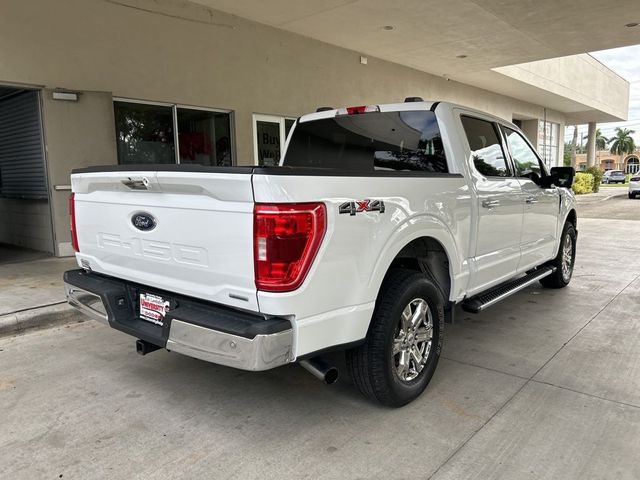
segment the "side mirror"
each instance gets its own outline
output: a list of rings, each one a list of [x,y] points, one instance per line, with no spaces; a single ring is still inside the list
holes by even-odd
[[[571,188],[574,179],[575,173],[574,168],[570,167],[553,167],[550,171],[553,183],[558,187]]]

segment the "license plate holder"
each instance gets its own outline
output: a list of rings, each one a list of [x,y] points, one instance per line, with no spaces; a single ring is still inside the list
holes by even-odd
[[[145,292],[139,292],[139,318],[157,325],[163,326],[164,322],[164,318],[170,307],[170,300],[167,299],[159,295]]]

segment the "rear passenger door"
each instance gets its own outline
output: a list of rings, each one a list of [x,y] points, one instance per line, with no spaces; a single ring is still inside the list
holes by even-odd
[[[515,177],[507,157],[498,125],[491,120],[473,116],[462,115],[461,120],[470,150],[469,167],[477,204],[476,235],[474,265],[469,291],[469,295],[482,291],[515,275],[520,258],[520,242],[522,229],[523,204],[520,183]]]
[[[518,270],[524,271],[541,264],[552,258],[556,244],[560,196],[556,187],[544,188],[544,178],[548,175],[542,162],[534,150],[520,132],[503,126],[504,137],[519,180],[522,188],[524,211],[521,245],[522,255]]]

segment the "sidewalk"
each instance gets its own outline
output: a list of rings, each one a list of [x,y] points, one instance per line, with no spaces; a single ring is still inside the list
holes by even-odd
[[[603,187],[601,186],[598,193],[593,193],[577,195],[575,196],[578,203],[588,203],[595,202],[604,201],[612,197],[619,196],[627,196],[627,188],[617,187]]]
[[[63,272],[73,268],[77,265],[73,257],[58,258],[42,253],[0,245],[0,336],[16,333],[28,328],[67,321],[75,312],[66,303],[62,279]]]

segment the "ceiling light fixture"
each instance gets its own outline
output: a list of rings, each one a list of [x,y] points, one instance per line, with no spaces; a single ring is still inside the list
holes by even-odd
[[[631,22],[633,23],[629,23],[625,25],[625,27],[630,28],[631,28],[635,27],[639,25],[639,23],[635,22]]]
[[[456,58],[463,59],[468,57],[468,55],[464,54],[460,54],[462,55],[457,55]]]
[[[390,25],[386,25],[382,27],[385,30],[390,31],[394,29],[394,26]]]

